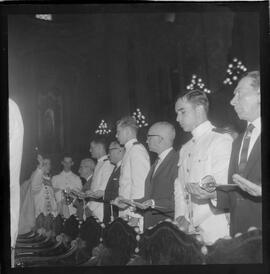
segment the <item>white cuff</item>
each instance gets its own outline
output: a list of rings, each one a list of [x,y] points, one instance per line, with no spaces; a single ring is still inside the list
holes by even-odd
[[[217,206],[217,198],[212,198],[214,199],[210,199],[211,204],[215,207]]]

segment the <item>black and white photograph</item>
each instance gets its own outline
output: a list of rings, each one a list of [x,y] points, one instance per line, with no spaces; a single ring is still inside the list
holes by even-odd
[[[249,2],[148,2],[139,3],[73,4],[1,4],[3,69],[2,86],[6,91],[7,149],[7,177],[4,181],[7,189],[3,198],[7,211],[5,245],[6,253],[2,268],[28,269],[38,267],[86,267],[109,266],[131,266],[172,265],[263,265],[267,254],[265,250],[265,232],[269,231],[269,220],[264,209],[269,192],[262,183],[263,150],[267,151],[267,144],[261,146],[261,130],[265,131],[264,117],[261,123],[261,104],[267,91],[264,84],[269,76],[264,68],[270,64],[267,45],[269,30],[267,19],[269,8],[267,1]]]

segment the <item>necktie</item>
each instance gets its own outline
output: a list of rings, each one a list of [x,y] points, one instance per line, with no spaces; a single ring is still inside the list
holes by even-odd
[[[249,125],[244,136],[244,139],[242,148],[240,156],[239,169],[240,176],[242,174],[246,166],[247,162],[248,151],[251,135],[254,128],[254,126],[253,124],[249,124]]]
[[[151,174],[151,178],[150,176],[151,180],[155,172],[155,170],[160,158],[158,157],[157,157],[152,167]]]

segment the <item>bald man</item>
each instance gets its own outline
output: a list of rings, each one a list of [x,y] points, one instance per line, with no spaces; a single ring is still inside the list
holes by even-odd
[[[91,185],[94,171],[96,165],[93,159],[89,158],[88,158],[81,160],[80,166],[78,172],[82,180],[82,184],[83,184],[81,192],[85,192],[89,190],[90,190]],[[87,205],[85,206],[83,201],[79,199],[77,199],[73,204],[73,206],[77,208],[77,210],[76,214],[80,220],[82,220],[90,216],[91,216],[91,212]]]
[[[84,179],[83,186],[81,191],[84,192],[91,189],[90,188],[94,171],[96,165],[93,159],[89,158],[87,158],[82,160],[81,161],[80,166],[78,172],[80,176],[80,177]]]
[[[134,201],[143,203],[144,207],[144,228],[150,227],[167,218],[173,219],[174,215],[174,182],[177,176],[177,167],[179,155],[173,148],[173,144],[175,137],[175,129],[173,125],[167,122],[157,122],[150,127],[147,136],[147,142],[149,150],[157,154],[158,156],[151,168],[147,176],[145,183],[145,194],[143,198]]]

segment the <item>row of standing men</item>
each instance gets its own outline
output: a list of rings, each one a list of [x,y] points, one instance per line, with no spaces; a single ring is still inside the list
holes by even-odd
[[[176,101],[175,106],[177,120],[184,131],[191,132],[192,138],[177,152],[173,147],[175,136],[175,129],[173,125],[167,122],[157,122],[149,128],[147,136],[147,143],[149,150],[157,154],[156,160],[151,167],[147,149],[136,139],[138,128],[136,122],[132,117],[125,117],[117,122],[116,140],[110,143],[107,156],[107,147],[102,137],[91,140],[90,147],[91,157],[97,159],[97,165],[89,158],[82,161],[80,166],[79,173],[85,180],[83,187],[78,176],[71,172],[72,161],[71,157],[65,157],[63,161],[64,169],[60,174],[53,177],[51,182],[52,188],[48,187],[44,190],[53,189],[56,201],[54,206],[55,212],[60,212],[66,217],[75,213],[82,218],[93,214],[101,221],[107,223],[117,216],[129,219],[130,225],[139,227],[142,231],[146,228],[152,226],[165,219],[170,218],[176,221],[180,229],[188,233],[200,234],[205,242],[211,244],[219,238],[245,231],[252,226],[261,228],[261,147],[260,143],[261,129],[260,106],[260,75],[257,70],[246,74],[239,82],[235,90],[231,103],[240,119],[247,121],[248,125],[246,132],[240,135],[234,141],[230,134],[214,127],[207,117],[209,103],[206,94],[198,90],[190,91],[179,96]],[[83,191],[95,198],[86,203],[76,199],[68,207],[64,207],[62,190],[68,188]],[[223,186],[231,183],[231,188],[217,186],[211,193],[202,188],[200,183],[207,176],[211,176],[217,184]],[[140,209],[126,204],[126,200],[140,203]],[[40,170],[44,167],[44,159],[40,159]]]

